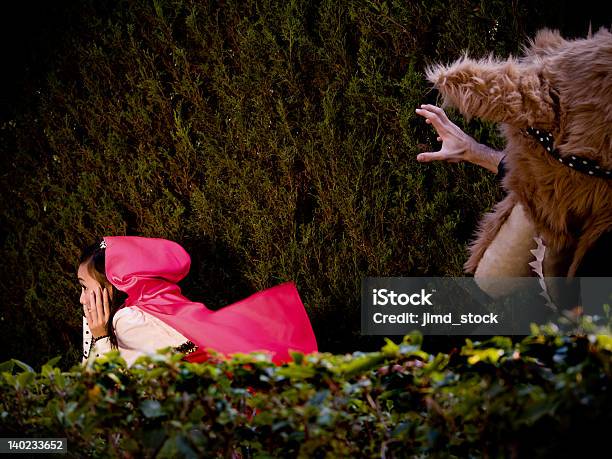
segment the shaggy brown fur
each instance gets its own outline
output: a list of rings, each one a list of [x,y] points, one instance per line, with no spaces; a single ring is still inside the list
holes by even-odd
[[[492,212],[484,217],[470,250],[471,255],[465,266],[466,271],[474,272],[482,256],[510,213],[514,202],[521,202],[547,247],[547,256],[554,257],[556,261],[547,263],[549,276],[573,276],[585,254],[603,234],[612,230],[612,180],[589,176],[574,170],[552,158],[539,143],[520,130],[530,126],[551,132],[561,156],[578,155],[598,162],[602,168],[612,169],[612,34],[604,28],[587,39],[564,40],[557,31],[544,29],[524,49],[524,57],[500,61],[493,59],[473,60],[465,56],[450,66],[437,65],[428,70],[427,77],[443,95],[446,103],[456,106],[466,117],[475,116],[502,123],[502,132],[507,140],[505,161],[507,172],[502,182],[509,195]]]

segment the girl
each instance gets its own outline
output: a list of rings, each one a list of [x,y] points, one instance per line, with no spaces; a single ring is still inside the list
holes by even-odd
[[[192,302],[182,295],[177,283],[187,275],[190,265],[190,257],[180,245],[169,240],[131,236],[104,237],[102,241],[89,247],[83,252],[78,270],[78,279],[82,288],[80,300],[84,310],[83,337],[83,363],[88,364],[112,349],[117,349],[130,367],[140,355],[154,354],[157,349],[171,346],[175,351],[186,353],[185,360],[198,363],[207,359],[206,349],[211,349],[223,355],[258,351],[270,354],[274,363],[279,364],[292,360],[289,351],[298,351],[305,354],[317,351],[317,343],[309,320],[294,283],[287,283],[265,290],[217,311],[211,311],[201,303]]]

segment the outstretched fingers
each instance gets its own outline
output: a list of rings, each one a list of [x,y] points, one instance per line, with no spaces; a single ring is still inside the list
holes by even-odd
[[[416,159],[420,162],[428,162],[438,160],[442,160],[446,159],[446,156],[440,152],[425,152],[417,155]]]
[[[425,118],[426,123],[431,124],[436,130],[439,135],[439,139],[442,135],[446,134],[449,121],[444,111],[438,107],[430,105],[424,104],[418,109],[416,109],[416,113]]]

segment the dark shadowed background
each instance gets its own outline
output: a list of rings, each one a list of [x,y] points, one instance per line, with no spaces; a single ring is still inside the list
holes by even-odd
[[[89,1],[21,2],[2,6],[2,73],[0,127],[0,261],[2,360],[14,357],[36,365],[62,353],[65,367],[80,360],[81,314],[75,264],[82,248],[101,236],[123,234],[170,238],[182,244],[192,257],[191,273],[181,284],[185,295],[214,309],[286,280],[295,280],[309,313],[322,351],[339,352],[379,349],[383,338],[359,336],[360,282],[364,276],[461,276],[468,242],[481,215],[499,199],[502,193],[491,174],[472,165],[417,164],[416,153],[437,147],[433,130],[413,111],[420,103],[438,102],[422,72],[428,63],[453,61],[466,49],[473,56],[518,54],[521,45],[541,27],[559,28],[565,37],[585,37],[591,20],[593,29],[612,24],[610,9],[595,2],[523,1],[394,2],[390,1]],[[467,123],[450,111],[451,118],[480,141],[502,148],[495,126],[474,121]],[[431,349],[449,347],[462,341],[433,337],[424,342]]]

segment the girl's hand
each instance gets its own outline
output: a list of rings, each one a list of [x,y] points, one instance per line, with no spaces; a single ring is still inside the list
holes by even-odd
[[[88,325],[94,338],[107,335],[108,334],[107,323],[110,316],[110,309],[108,293],[107,289],[99,287],[97,289],[90,292],[90,296],[89,307],[85,307],[85,314]]]

